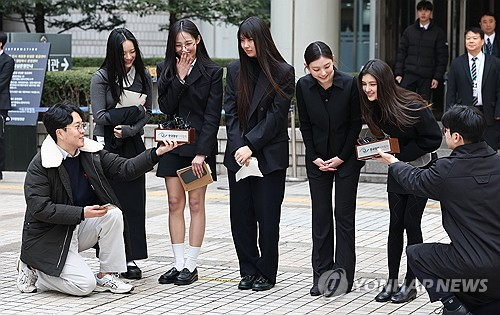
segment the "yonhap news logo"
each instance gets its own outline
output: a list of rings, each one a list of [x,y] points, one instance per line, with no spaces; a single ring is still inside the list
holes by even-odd
[[[348,282],[346,272],[343,268],[338,268],[333,270],[329,270],[323,273],[320,277],[318,283],[318,288],[320,293],[325,297],[332,297],[341,295],[347,293],[348,287]]]
[[[440,279],[434,280],[428,279],[424,279],[422,283],[416,280],[412,281],[411,286],[415,286],[418,292],[425,292],[427,287],[432,287],[438,292],[445,292],[456,293],[460,292],[475,293],[483,293],[487,291],[488,287],[488,279]],[[318,288],[323,297],[327,298],[339,296],[347,293],[349,286],[345,269],[341,268],[332,270],[328,270],[321,275],[318,282]],[[383,279],[358,278],[353,281],[351,290],[378,291],[387,284],[387,280]]]

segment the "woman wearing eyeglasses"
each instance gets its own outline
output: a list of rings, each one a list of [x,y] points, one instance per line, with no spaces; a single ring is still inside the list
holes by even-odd
[[[170,27],[165,56],[165,60],[157,66],[159,106],[162,112],[172,117],[176,115],[195,128],[195,143],[185,144],[163,156],[160,160],[156,176],[164,177],[168,196],[169,220],[169,230],[174,258],[174,265],[158,279],[159,283],[165,284],[172,283],[179,285],[189,285],[198,279],[197,262],[205,232],[205,202],[206,186],[189,191],[186,199],[186,194],[177,175],[176,170],[192,165],[194,172],[198,177],[202,176],[204,161],[208,164],[212,171],[212,177],[216,180],[216,170],[215,159],[217,152],[217,134],[220,122],[222,106],[222,68],[216,64],[210,59],[202,37],[197,27],[192,21],[184,19],[177,22]],[[184,210],[188,200],[190,215],[189,238],[189,248],[185,256],[185,244],[186,225],[184,217]]]
[[[137,40],[131,32],[124,28],[117,28],[110,33],[107,44],[106,57],[100,69],[93,74],[91,85],[91,105],[96,125],[94,131],[97,140],[103,142],[106,150],[127,158],[132,158],[144,151],[145,147],[141,136],[144,132],[143,128],[150,118],[152,106],[152,83],[150,73],[145,69]],[[121,275],[129,279],[138,279],[142,278],[142,272],[134,261],[147,258],[147,250],[145,226],[145,175],[129,182],[112,182],[113,188],[117,193],[127,225],[124,234],[126,246],[127,272]],[[136,101],[132,106],[123,107],[125,95],[129,101]]]
[[[355,78],[334,68],[334,56],[329,46],[319,41],[310,44],[306,49],[304,55],[306,69],[311,73],[299,79],[297,83],[296,92],[300,121],[300,128],[306,149],[306,166],[312,202],[312,233],[313,247],[312,251],[313,283],[310,293],[314,297],[321,294],[318,287],[318,280],[324,272],[340,268],[345,269],[347,282],[345,288],[338,288],[349,292],[353,286],[355,267],[355,218],[356,198],[360,169],[364,164],[355,158],[355,145],[362,126],[357,83]],[[335,209],[332,209],[332,190],[335,181]]]
[[[411,163],[416,166],[426,166],[433,158],[431,153],[438,149],[442,141],[441,131],[434,117],[429,105],[420,95],[402,88],[395,83],[393,72],[383,60],[374,59],[367,62],[358,77],[358,84],[362,114],[364,119],[374,136],[380,138],[387,136],[398,139],[400,151],[396,156],[399,160]],[[416,297],[415,276],[411,269],[407,266],[407,271],[403,284],[398,288],[398,275],[404,241],[403,234],[406,229],[407,245],[422,243],[421,221],[427,198],[409,194],[389,173],[387,181],[387,186],[390,216],[389,231],[387,249],[389,276],[387,284],[374,299],[379,302],[405,303],[412,300]]]

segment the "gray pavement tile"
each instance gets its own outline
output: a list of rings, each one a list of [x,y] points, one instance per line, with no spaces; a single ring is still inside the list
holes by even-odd
[[[22,223],[25,209],[23,190],[24,172],[4,172],[4,178],[0,183],[0,200],[2,207],[0,214],[0,265],[5,272],[0,277],[0,314],[15,314],[33,312],[40,314],[187,314],[245,314],[258,309],[257,313],[282,314],[430,314],[440,305],[429,303],[425,290],[420,289],[416,300],[404,305],[378,303],[373,300],[387,278],[386,247],[389,216],[385,184],[359,183],[356,219],[356,238],[357,266],[355,287],[349,295],[329,299],[309,296],[309,289],[312,283],[311,260],[311,213],[308,182],[287,183],[280,227],[280,261],[277,284],[272,290],[265,292],[241,291],[236,288],[239,278],[238,264],[230,230],[227,182],[227,177],[221,175],[218,181],[210,185],[207,192],[207,225],[205,238],[199,258],[199,281],[187,287],[157,284],[158,277],[170,268],[173,259],[168,233],[168,212],[164,182],[152,172],[147,174],[147,229],[149,258],[137,262],[143,271],[143,279],[134,281],[135,291],[128,295],[115,295],[108,293],[94,293],[86,297],[73,297],[53,292],[40,292],[32,294],[20,294],[15,286],[16,276],[15,263],[19,255]],[[429,200],[422,222],[424,241],[443,242],[449,241],[441,225],[439,203]],[[82,254],[93,270],[97,270],[98,262],[93,251],[87,251]],[[402,258],[400,279],[404,277],[406,258]],[[185,211],[185,218],[189,220],[189,211]]]

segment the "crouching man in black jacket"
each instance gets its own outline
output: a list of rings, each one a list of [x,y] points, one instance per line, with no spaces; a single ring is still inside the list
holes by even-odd
[[[177,143],[164,144],[160,147],[147,150],[135,158],[127,159],[103,150],[102,145],[90,139],[84,137],[86,125],[82,120],[83,114],[79,108],[69,104],[58,104],[53,106],[46,112],[43,121],[49,135],[42,144],[41,151],[31,161],[26,174],[24,189],[27,206],[23,229],[21,255],[18,265],[17,287],[22,292],[36,292],[37,286],[41,290],[53,290],[77,296],[89,295],[94,290],[118,293],[127,293],[133,290],[133,286],[120,280],[117,273],[127,271],[123,233],[124,223],[117,196],[120,192],[113,192],[108,179],[131,180],[150,170],[159,160],[159,156],[177,147]],[[100,272],[95,275],[79,253],[94,246],[99,243]]]
[[[394,156],[380,152],[380,160],[390,165],[389,171],[394,177],[408,192],[440,201],[443,226],[451,240],[451,244],[433,243],[410,245],[406,250],[408,263],[419,280],[427,290],[431,302],[439,300],[444,304],[443,314],[497,314],[500,309],[500,236],[500,195],[498,189],[500,185],[500,156],[481,139],[486,125],[484,117],[479,110],[470,106],[455,105],[442,116],[443,131],[448,147],[453,150],[450,156],[438,159],[427,169],[421,169],[399,161]]]

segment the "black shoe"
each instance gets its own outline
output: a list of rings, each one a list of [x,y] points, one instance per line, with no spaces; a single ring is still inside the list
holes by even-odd
[[[274,287],[274,285],[271,281],[266,278],[262,276],[261,276],[253,282],[252,290],[255,291],[263,291],[268,290]]]
[[[240,281],[238,285],[238,289],[243,290],[247,290],[252,289],[254,282],[257,280],[258,276],[252,275],[245,275]]]
[[[412,285],[409,286],[405,284],[403,284],[399,289],[399,291],[391,297],[391,302],[394,303],[403,303],[408,302],[416,298],[417,292],[414,286]]]
[[[313,296],[317,296],[321,295],[320,290],[319,292],[319,288],[317,284],[314,284],[310,290],[310,295]]]
[[[136,265],[132,266],[127,266],[127,272],[121,273],[121,276],[127,279],[141,279],[142,277],[142,272],[140,268]]]
[[[175,280],[174,283],[176,285],[188,285],[198,280],[198,275],[197,268],[195,268],[192,273],[186,268],[184,268],[179,274]]]
[[[448,310],[445,307],[443,310],[443,315],[445,314],[452,315],[473,315],[464,307],[466,306],[460,305],[457,309],[452,311]]]
[[[0,180],[4,179],[3,178],[3,175],[1,170],[0,172]]]
[[[385,302],[389,301],[394,294],[398,292],[398,286],[397,279],[389,279],[387,283],[384,287],[382,291],[375,297],[375,301],[380,302]]]
[[[174,266],[173,268],[172,268],[161,276],[160,277],[157,281],[161,284],[167,284],[174,283],[177,277],[180,273]]]

